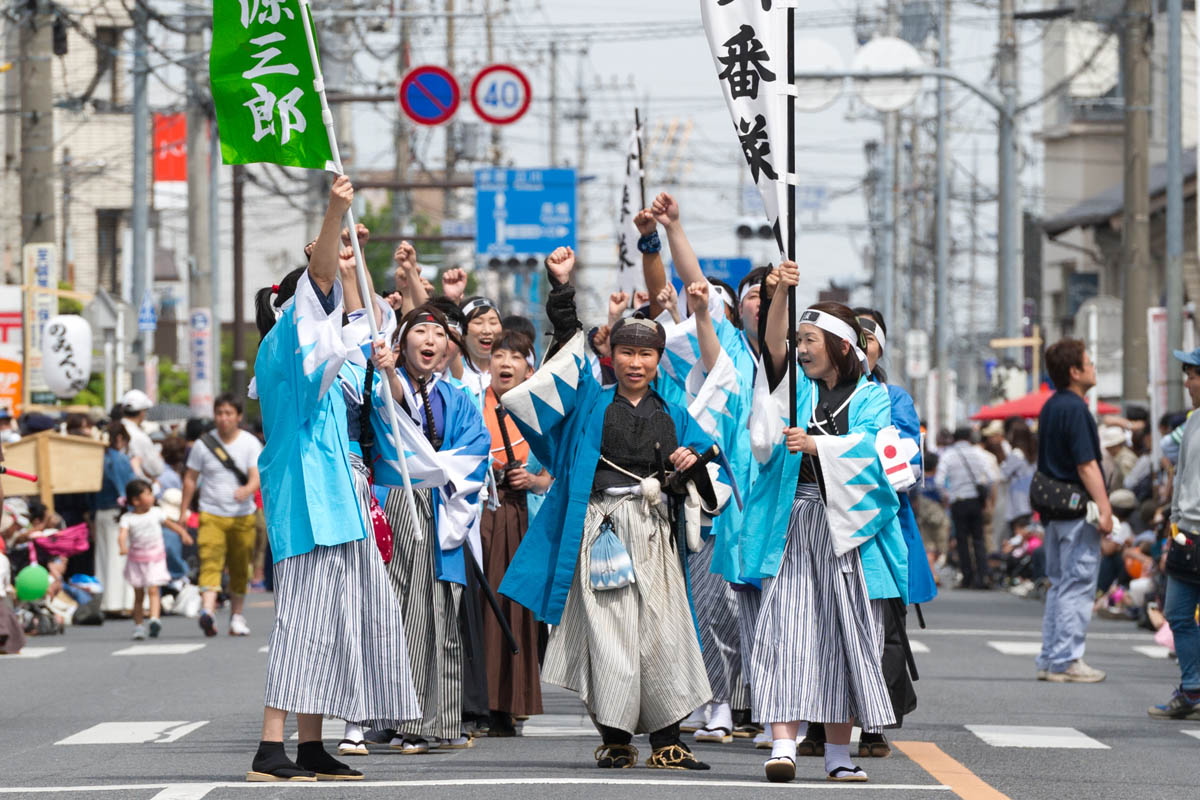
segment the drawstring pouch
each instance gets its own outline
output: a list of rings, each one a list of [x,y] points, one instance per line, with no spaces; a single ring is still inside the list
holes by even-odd
[[[618,589],[636,582],[632,561],[630,555],[616,534],[612,520],[606,515],[600,523],[600,534],[590,549],[590,583],[594,591],[604,591]]]

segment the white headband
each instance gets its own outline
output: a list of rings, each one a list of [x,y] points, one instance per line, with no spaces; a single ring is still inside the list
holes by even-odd
[[[860,316],[858,319],[865,332],[874,337],[878,342],[881,353],[886,350],[886,337],[881,326],[876,323],[874,319]]]
[[[480,297],[470,301],[463,306],[461,310],[464,317],[469,319],[472,313],[480,309],[485,309],[493,311],[499,315],[499,311],[495,304],[489,299]]]
[[[808,308],[802,312],[796,324],[811,324],[848,342],[862,364],[865,372],[869,372],[867,358],[857,343],[857,337],[852,327],[842,320],[818,309]]]
[[[761,287],[759,282],[750,282],[743,287],[738,297],[739,304],[743,302],[751,291],[760,290]]]

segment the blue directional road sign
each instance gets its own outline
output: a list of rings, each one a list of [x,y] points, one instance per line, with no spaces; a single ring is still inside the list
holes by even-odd
[[[476,252],[479,263],[485,266],[492,258],[543,258],[560,246],[576,247],[576,171],[572,169],[482,169],[475,172],[476,200]]]
[[[740,282],[753,268],[753,262],[748,258],[698,258],[702,272],[707,278],[720,280],[730,285],[736,291]],[[681,283],[671,261],[671,281],[676,287],[677,291],[681,291]]]
[[[145,293],[138,311],[138,330],[141,332],[148,332],[152,333],[156,331],[157,319],[157,313],[151,292],[148,289]]]

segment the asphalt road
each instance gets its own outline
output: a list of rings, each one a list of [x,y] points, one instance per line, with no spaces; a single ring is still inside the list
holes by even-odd
[[[821,759],[802,759],[794,785],[765,784],[762,775],[763,754],[746,741],[695,747],[714,769],[703,774],[637,769],[610,772],[595,769],[591,753],[598,741],[574,695],[547,687],[547,715],[531,720],[522,739],[483,739],[471,750],[407,757],[382,749],[351,763],[368,774],[359,784],[248,784],[243,782],[259,733],[267,638],[272,614],[269,595],[254,595],[248,613],[253,635],[204,639],[194,621],[169,616],[159,641],[130,642],[131,623],[110,622],[101,627],[69,629],[65,636],[32,639],[25,655],[0,657],[0,796],[158,799],[310,797],[315,798],[460,798],[466,793],[491,800],[531,800],[586,795],[590,800],[744,798],[776,793],[838,798],[1012,800],[1106,799],[1169,800],[1200,797],[1200,721],[1165,722],[1148,719],[1145,708],[1166,699],[1179,677],[1176,665],[1155,648],[1151,636],[1127,623],[1093,620],[1086,660],[1109,673],[1108,681],[1095,685],[1061,685],[1035,681],[1032,654],[1039,641],[1040,603],[999,593],[949,591],[924,609],[929,628],[909,632],[918,651],[920,707],[891,738],[901,751],[886,760],[863,760],[872,782],[856,786],[825,784]],[[135,644],[192,648],[189,652],[121,654]],[[339,724],[325,730],[331,746],[342,736]],[[644,736],[634,742],[648,755]]]

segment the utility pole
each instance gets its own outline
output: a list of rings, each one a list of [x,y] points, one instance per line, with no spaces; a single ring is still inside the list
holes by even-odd
[[[201,70],[204,62],[199,56],[204,52],[204,23],[199,17],[188,14],[186,20],[185,49],[187,112],[186,152],[187,160],[187,238],[189,273],[188,297],[190,310],[209,309],[213,329],[218,332],[212,282],[213,274],[209,235],[214,221],[210,216],[210,201],[209,148],[206,140],[210,125],[203,94]],[[207,365],[196,365],[189,351],[189,385],[192,413],[208,415],[211,411],[209,397],[218,393],[212,377],[217,360],[214,356]],[[191,331],[189,314],[189,341]],[[219,333],[213,337],[219,342]],[[188,6],[189,11],[198,7]]]
[[[483,8],[485,28],[487,61],[489,65],[496,63],[493,25],[494,20],[491,8],[491,0],[483,0]],[[491,125],[491,142],[489,160],[493,166],[499,166],[502,161],[501,125]]]
[[[553,41],[550,44],[549,75],[550,94],[549,101],[549,167],[555,167],[558,163],[558,83],[557,79],[558,73],[558,50],[557,43]]]
[[[132,12],[134,34],[133,97],[133,144],[132,253],[132,291],[129,302],[133,308],[139,308],[150,287],[149,259],[146,246],[149,220],[148,175],[148,144],[149,120],[147,30],[147,12],[141,4],[135,3]],[[134,388],[146,390],[146,364],[151,348],[149,334],[140,330],[135,338],[134,353],[136,366],[131,380]]]
[[[897,154],[899,135],[899,122],[898,111],[885,113],[884,120],[885,134],[883,143],[884,153],[884,165],[882,178],[883,230],[881,235],[880,264],[876,286],[876,306],[888,321],[895,325],[897,319],[895,302],[896,232],[896,221],[898,209],[898,175]],[[885,31],[888,36],[896,36],[899,27],[898,14],[895,0],[887,0]]]
[[[1167,347],[1177,349],[1183,347],[1183,254],[1184,244],[1183,221],[1184,215],[1182,153],[1182,0],[1167,0],[1168,18],[1167,115],[1167,160],[1166,263]],[[1169,365],[1166,372],[1167,386],[1167,409],[1186,408],[1181,371]]]
[[[54,173],[54,120],[52,74],[52,19],[49,0],[37,0],[19,12],[24,15],[23,30],[19,33],[20,95],[21,108],[20,133],[21,244],[55,242]]]
[[[1150,31],[1152,7],[1151,0],[1127,0],[1122,46],[1125,94],[1124,181],[1124,203],[1121,262],[1125,268],[1123,288],[1123,350],[1122,393],[1125,403],[1145,404],[1148,393],[1148,373],[1147,312],[1153,279],[1150,257],[1148,158],[1151,97]]]
[[[233,354],[232,389],[236,396],[243,399],[247,386],[246,375],[244,321],[244,239],[243,216],[245,172],[244,164],[233,165],[232,194],[233,299]]]
[[[409,123],[405,115],[397,111],[394,132],[394,145],[395,161],[393,175],[396,182],[407,182],[410,157]],[[400,0],[399,33],[399,45],[397,53],[397,81],[401,80],[410,68],[409,53],[409,44],[410,40],[408,11],[409,7],[409,0]],[[411,206],[411,197],[408,190],[393,190],[392,201],[392,226],[394,234],[403,234],[409,230]]]
[[[949,339],[950,315],[949,296],[950,251],[949,230],[950,196],[947,162],[949,157],[948,85],[945,79],[939,77],[937,85],[937,125],[935,238],[936,242],[935,270],[936,274],[934,328],[935,334],[935,356],[939,375],[947,374],[950,368]],[[949,56],[951,0],[943,0],[939,24],[938,64],[943,69],[949,69]],[[949,380],[939,380],[936,406],[939,429],[956,421],[947,419],[951,405],[949,395]],[[968,301],[974,303],[973,293]]]
[[[64,147],[61,164],[62,206],[61,216],[62,234],[62,262],[61,277],[74,286],[74,260],[73,243],[71,234],[70,207],[73,199],[72,190],[73,162],[69,148]]]
[[[587,100],[584,87],[584,72],[587,54],[586,48],[581,48],[578,53],[578,67],[576,87],[577,97],[576,120],[576,166],[578,181],[582,181],[586,162],[587,143],[585,126],[588,117],[587,108]],[[578,238],[580,245],[579,261],[581,265],[587,265],[587,257],[582,253],[583,243],[587,241],[584,231],[587,217],[586,206],[586,187],[581,183],[577,183],[577,203],[576,207]]]
[[[1018,163],[1018,145],[1016,127],[1017,101],[1017,48],[1014,13],[1014,0],[999,0],[999,38],[997,62],[997,74],[1003,105],[999,120],[998,277],[999,312],[998,327],[1006,338],[1021,337],[1023,304],[1023,266],[1021,260],[1021,201],[1017,177]],[[1015,361],[1020,357],[1018,348],[1009,348],[1005,355]]]
[[[974,401],[978,400],[979,372],[979,358],[974,347],[977,334],[976,318],[978,267],[978,226],[979,204],[978,163],[978,147],[974,146],[971,181],[970,247],[969,277],[967,311],[968,316],[967,323],[966,349],[968,356],[968,384],[966,392],[967,406],[972,406]]]

